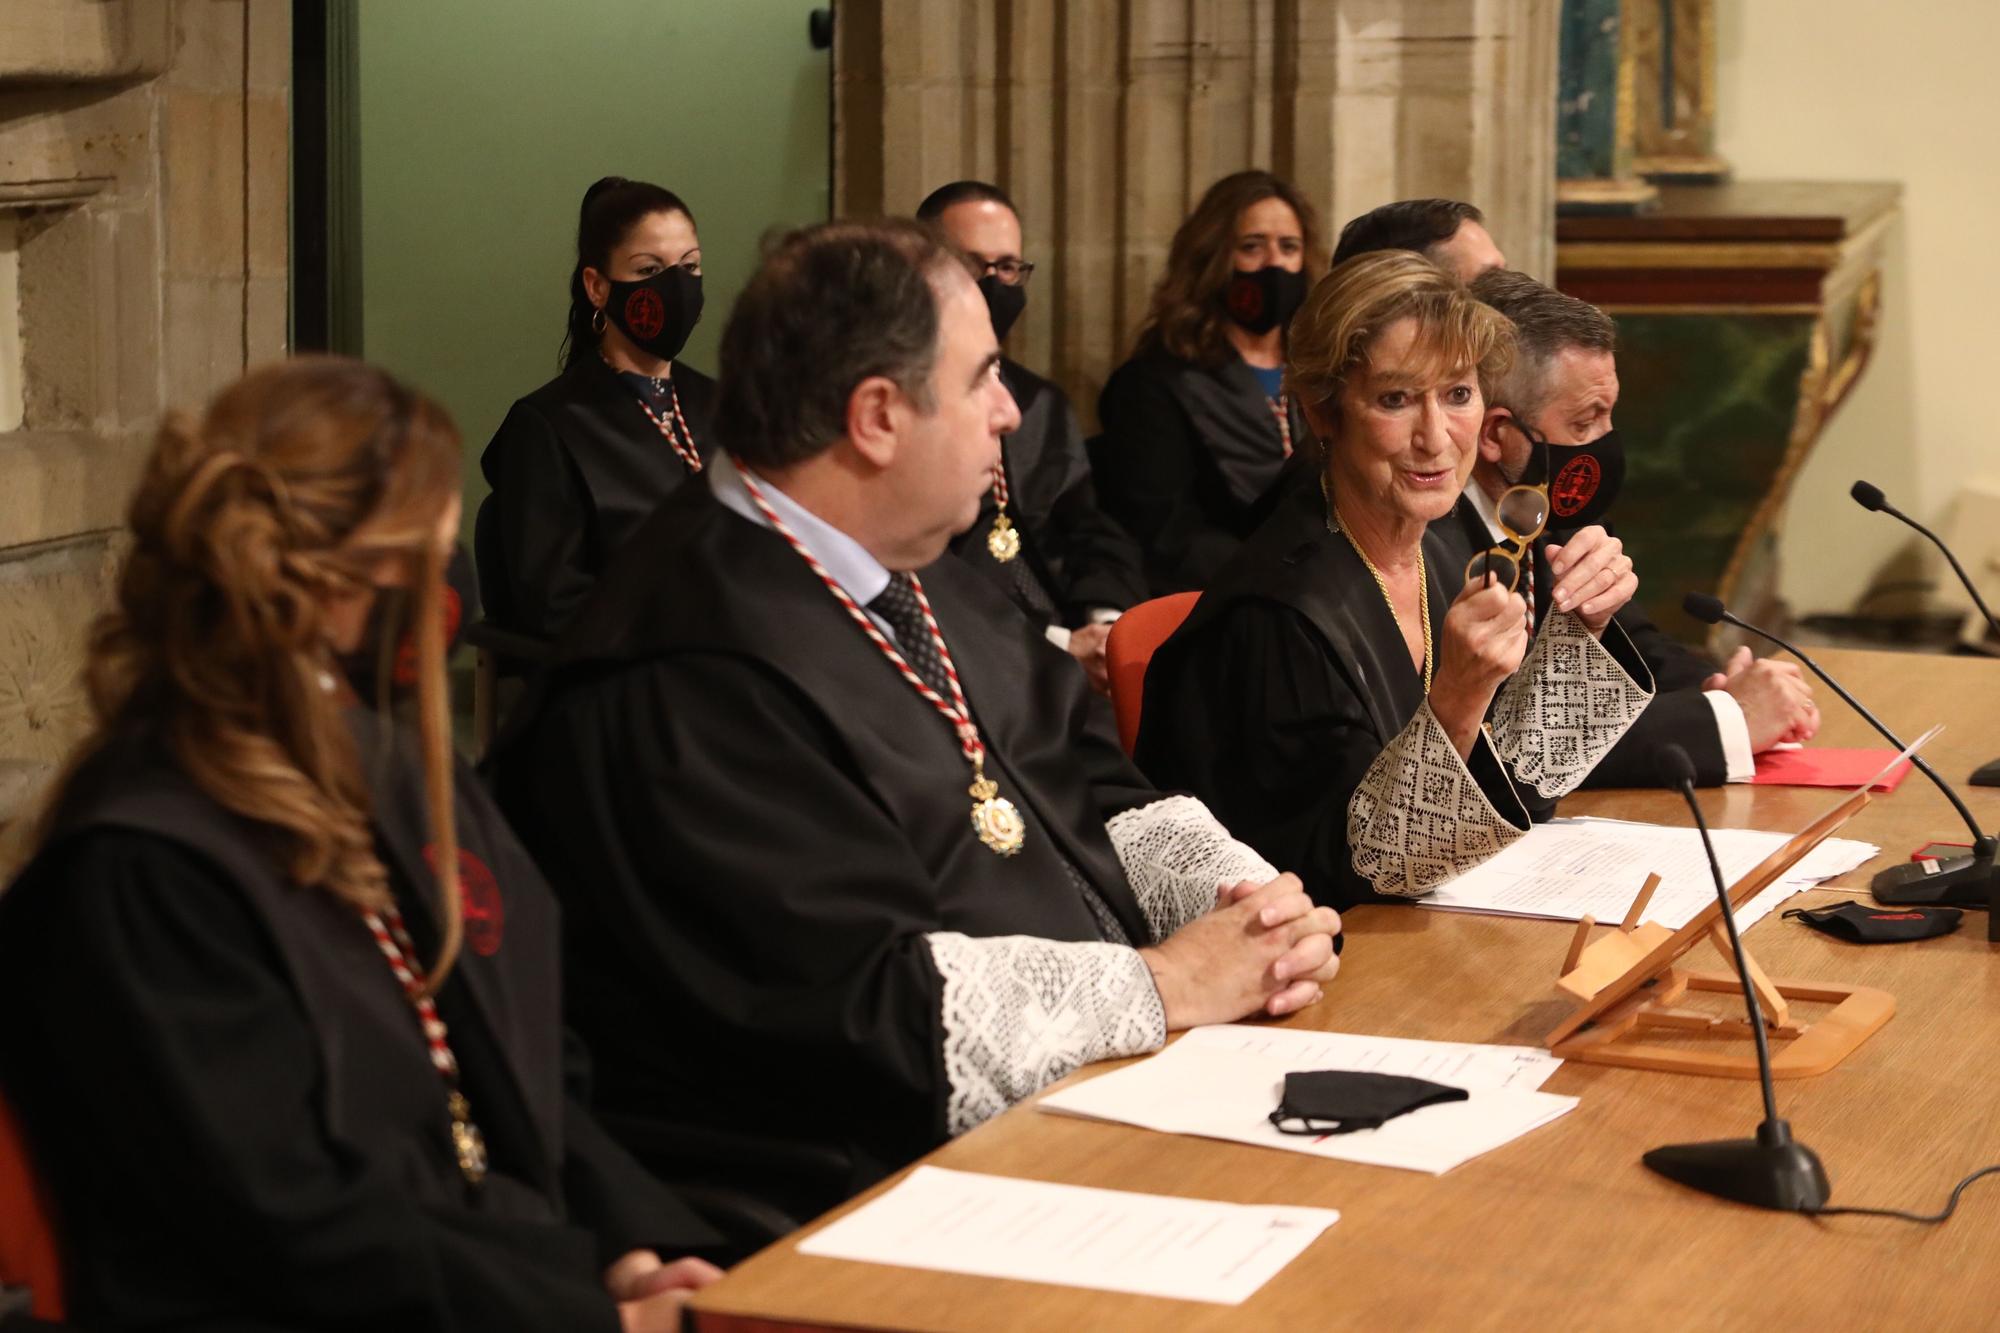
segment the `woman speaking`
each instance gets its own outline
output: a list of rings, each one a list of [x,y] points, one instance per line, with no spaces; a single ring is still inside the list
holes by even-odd
[[[1195,791],[1231,829],[1274,862],[1297,867],[1315,899],[1340,908],[1376,895],[1417,897],[1515,841],[1555,798],[1574,788],[1640,713],[1651,694],[1650,674],[1610,617],[1637,589],[1629,557],[1601,528],[1584,528],[1551,552],[1553,611],[1530,640],[1518,558],[1547,521],[1547,491],[1523,485],[1502,498],[1501,521],[1520,541],[1475,553],[1450,516],[1471,471],[1484,412],[1483,388],[1512,358],[1512,325],[1416,253],[1381,252],[1346,261],[1317,286],[1292,324],[1288,379],[1324,452],[1316,475],[1300,479],[1151,662],[1136,758],[1158,785]]]

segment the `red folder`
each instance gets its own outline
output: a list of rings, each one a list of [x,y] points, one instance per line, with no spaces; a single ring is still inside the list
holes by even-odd
[[[1874,778],[1871,791],[1892,792],[1912,769],[1907,757],[1883,774],[1882,769],[1898,755],[1896,750],[1884,748],[1853,749],[1831,748],[1807,748],[1794,750],[1773,750],[1757,755],[1753,783],[1805,787],[1854,788]]]

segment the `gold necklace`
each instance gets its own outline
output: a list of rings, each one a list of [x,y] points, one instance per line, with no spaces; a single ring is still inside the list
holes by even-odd
[[[1321,488],[1328,505],[1327,528],[1344,536],[1373,578],[1400,632],[1403,626],[1383,575],[1345,526],[1337,521],[1337,510],[1333,503],[1326,481],[1322,476]],[[1431,693],[1434,660],[1432,630],[1429,616],[1427,568],[1422,549],[1419,545],[1418,555],[1419,599],[1423,641],[1423,681],[1426,698]]]

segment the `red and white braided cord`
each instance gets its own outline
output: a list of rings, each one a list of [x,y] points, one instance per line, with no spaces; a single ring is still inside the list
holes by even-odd
[[[995,463],[993,470],[993,485],[992,492],[999,512],[1005,515],[1009,502],[1009,488],[1003,463]]]
[[[433,1064],[447,1080],[455,1083],[459,1067],[448,1043],[448,1033],[432,998],[423,992],[424,978],[414,960],[416,951],[397,907],[391,903],[382,913],[367,912],[363,918],[380,949],[418,1014]]]
[[[738,469],[749,495],[774,529],[787,540],[803,560],[814,571],[860,629],[871,639],[909,684],[953,725],[966,759],[977,767],[983,765],[984,746],[970,715],[955,666],[918,576],[911,574],[911,585],[944,670],[953,698],[949,704],[926,684],[853,598],[809,550],[766,500],[759,485],[747,470]]]
[[[667,387],[671,416],[681,435],[677,437],[670,425],[642,398],[638,401],[641,408],[692,473],[701,473],[703,465],[695,445],[691,431],[679,406],[677,391],[669,380]]]
[[[1289,458],[1293,452],[1288,406],[1288,396],[1282,393],[1274,398],[1267,398],[1280,432],[1283,457]]]

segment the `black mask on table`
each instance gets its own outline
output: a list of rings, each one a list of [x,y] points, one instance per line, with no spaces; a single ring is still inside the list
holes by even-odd
[[[1470,1099],[1466,1090],[1411,1077],[1352,1071],[1301,1071],[1286,1074],[1279,1106],[1267,1118],[1283,1133],[1299,1135],[1343,1134],[1376,1127],[1393,1118],[1426,1106]]]
[[[1959,928],[1962,916],[1961,909],[1943,907],[1882,906],[1851,900],[1845,903],[1818,909],[1792,908],[1783,914],[1785,918],[1796,918],[1822,932],[1853,943],[1903,942],[1950,934]]]

